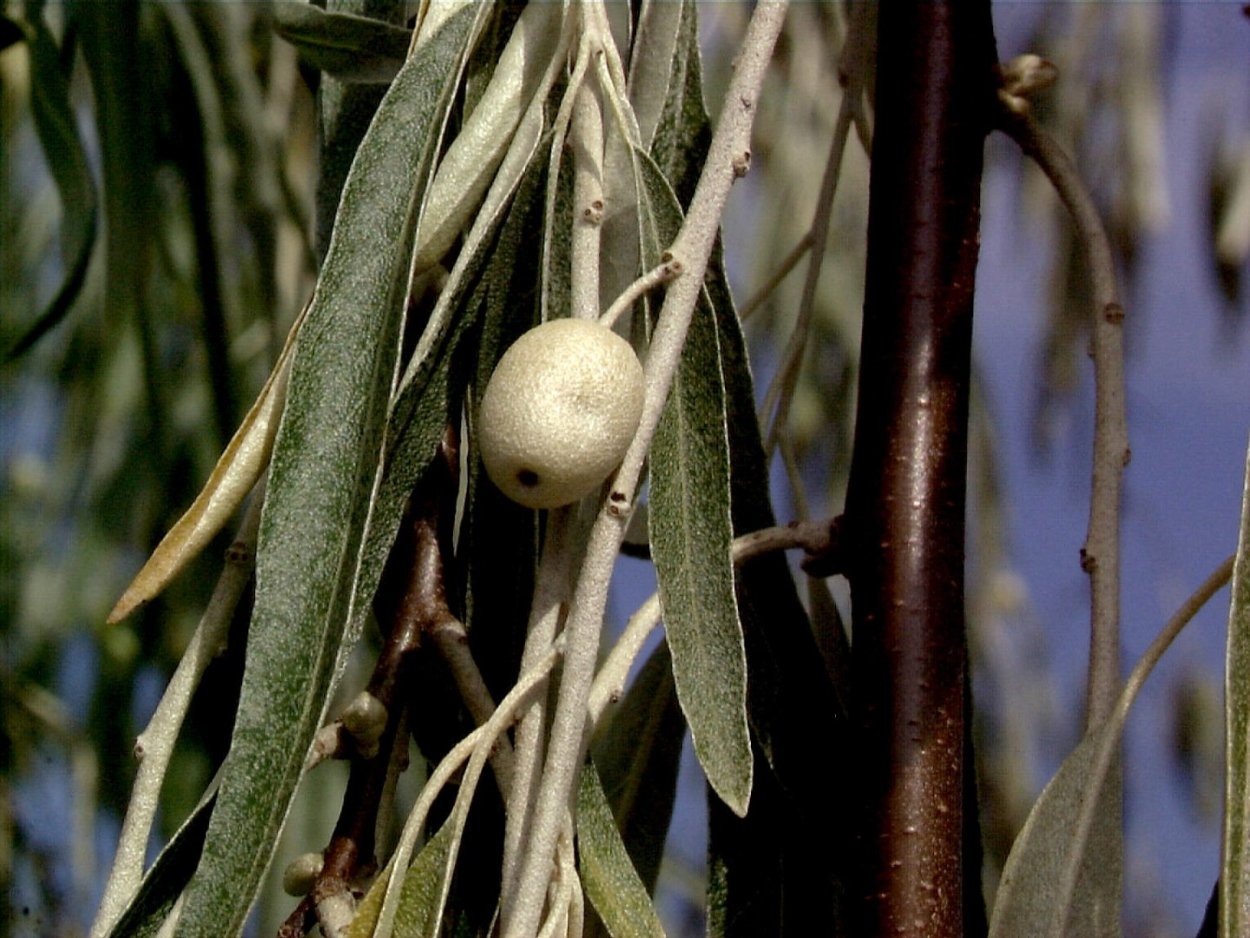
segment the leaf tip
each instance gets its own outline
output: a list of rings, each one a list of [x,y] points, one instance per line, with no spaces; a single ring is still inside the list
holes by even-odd
[[[106,619],[106,625],[111,626],[118,624],[147,602],[152,597],[143,594],[135,588],[136,584],[132,583],[121,596]]]

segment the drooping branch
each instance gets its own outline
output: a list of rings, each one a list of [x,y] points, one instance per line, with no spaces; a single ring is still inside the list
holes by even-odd
[[[1013,93],[1009,72],[1007,84],[999,97],[998,124],[1045,173],[1069,213],[1088,261],[1094,305],[1091,326],[1091,350],[1095,374],[1095,419],[1089,520],[1086,539],[1081,551],[1081,565],[1091,579],[1090,653],[1086,719],[1087,730],[1098,726],[1109,717],[1120,691],[1119,593],[1120,589],[1119,535],[1122,477],[1130,457],[1125,398],[1123,314],[1109,239],[1095,204],[1070,157],[1038,124],[1022,94]]]
[[[862,822],[858,842],[860,878],[853,896],[858,935],[962,936],[984,930],[978,911],[979,873],[965,858],[965,811],[965,774],[972,771],[965,744],[967,703],[963,589],[967,433],[973,303],[983,149],[994,97],[994,43],[988,2],[960,3],[910,0],[880,17],[863,338],[856,430],[843,533],[853,606],[853,713]]]

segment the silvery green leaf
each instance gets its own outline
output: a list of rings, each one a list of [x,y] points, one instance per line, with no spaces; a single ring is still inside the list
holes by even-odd
[[[730,548],[733,534],[730,512],[730,463],[725,392],[714,312],[704,293],[695,309],[678,370],[651,449],[649,514],[652,557],[655,562],[678,696],[692,734],[696,753],[715,792],[739,815],[746,813],[751,791],[753,762],[747,721],[745,648],[738,613]],[[682,215],[671,189],[650,158],[638,153],[645,195],[641,206],[643,267],[653,268],[680,228]]]
[[[990,923],[990,938],[1010,938],[1021,935],[1057,938],[1076,936],[1119,936],[1119,865],[1107,862],[1108,848],[1118,849],[1118,843],[1108,845],[1100,835],[1106,827],[1088,822],[1091,816],[1107,810],[1120,817],[1121,784],[1118,758],[1106,758],[1107,750],[1119,747],[1124,722],[1112,719],[1090,733],[1067,758],[1038,798],[1007,859]]]
[[[424,845],[404,874],[401,895],[395,918],[393,935],[422,936],[429,932],[436,916],[442,890],[444,871],[453,840],[453,824],[445,823]],[[378,876],[372,887],[361,902],[348,933],[348,938],[372,938],[382,907],[390,877],[384,873]]]
[[[683,207],[688,205],[703,166],[712,133],[711,125],[703,99],[700,51],[698,45],[696,4],[683,1],[667,97],[658,118],[650,150],[652,156],[670,183]]]
[[[1226,731],[1225,807],[1220,882],[1219,938],[1236,938],[1250,933],[1250,456],[1248,452],[1238,548],[1234,566],[1227,642],[1225,687]]]
[[[613,938],[662,938],[664,933],[649,894],[631,860],[616,824],[597,772],[592,763],[586,766],[581,775],[577,807],[577,840],[578,866],[586,896]]]
[[[640,879],[650,893],[655,888],[673,809],[685,725],[675,692],[670,655],[666,644],[661,644],[646,661],[608,722],[597,734],[592,747],[592,756],[623,841]]]
[[[177,899],[196,869],[202,855],[204,839],[214,802],[211,796],[201,802],[170,840],[146,874],[137,894],[131,900],[124,913],[107,933],[110,938],[155,938],[160,932]]]
[[[343,12],[330,12],[303,0],[281,0],[273,5],[274,28],[278,35],[295,46],[304,62],[342,81],[360,83],[388,83],[395,77],[405,60],[411,40],[411,31],[378,20]]]
[[[360,552],[380,464],[398,351],[411,253],[421,202],[476,19],[476,11],[467,10],[453,19],[404,66],[381,104],[349,173],[327,258],[295,353],[286,406],[274,448],[257,553],[257,589],[238,713],[201,864],[188,887],[178,935],[233,935],[242,927],[288,811],[313,734],[322,722],[335,663],[357,593]]]
[[[662,111],[669,96],[673,74],[680,69],[677,41],[687,4],[682,2],[648,2],[642,6],[629,69],[629,97],[639,128],[641,146],[649,150]]]

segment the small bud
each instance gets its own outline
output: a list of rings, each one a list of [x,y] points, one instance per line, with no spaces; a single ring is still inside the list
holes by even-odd
[[[309,893],[313,887],[324,866],[323,854],[311,852],[300,855],[290,862],[283,873],[282,884],[284,892],[291,896],[300,897]]]
[[[1003,91],[1012,98],[1028,98],[1054,84],[1058,77],[1058,69],[1054,64],[1035,54],[1029,53],[1014,57],[1002,66],[1003,84]]]
[[[341,723],[344,729],[352,738],[360,754],[368,758],[376,754],[378,741],[385,729],[388,716],[386,708],[377,698],[367,691],[361,691],[346,708],[341,717]]]

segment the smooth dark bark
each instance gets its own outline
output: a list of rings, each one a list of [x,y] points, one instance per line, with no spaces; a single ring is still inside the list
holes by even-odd
[[[972,768],[965,741],[969,715],[964,608],[964,564],[968,396],[983,147],[995,85],[995,52],[988,0],[961,3],[922,0],[891,5],[880,17],[865,309],[856,432],[846,512],[847,568],[853,602],[853,716],[862,825],[857,838],[856,935],[964,936],[984,931],[984,915],[976,901],[980,873],[966,858],[979,856],[975,819],[967,816]]]

